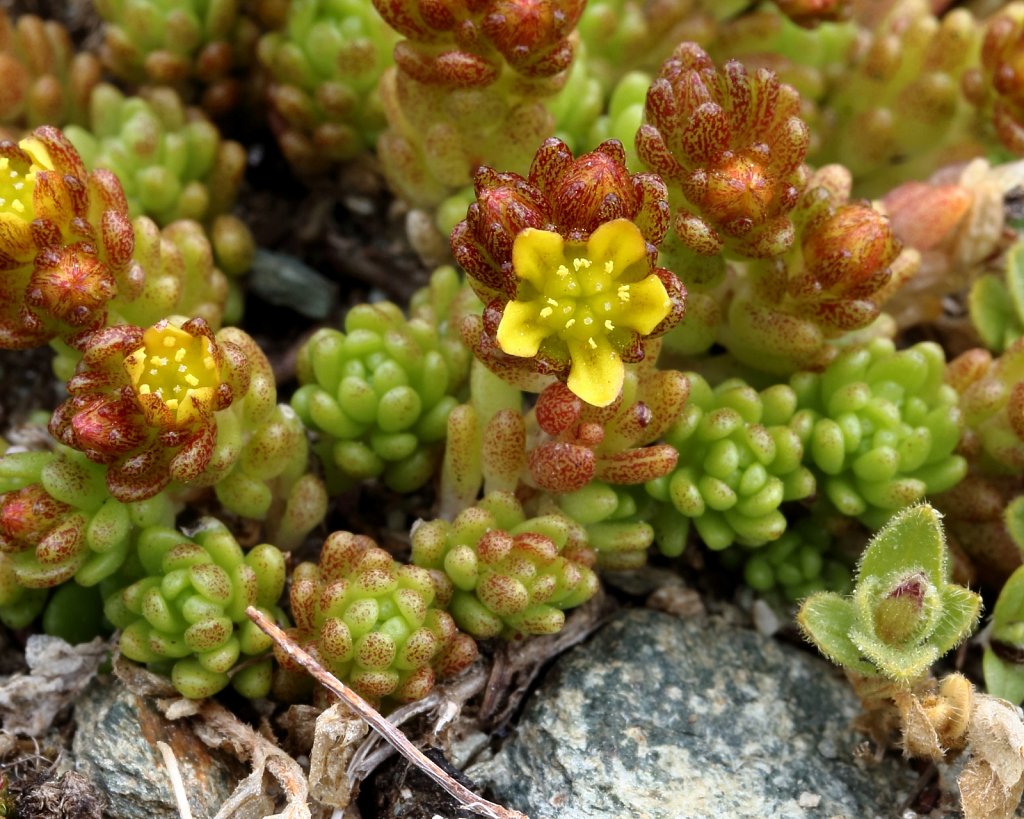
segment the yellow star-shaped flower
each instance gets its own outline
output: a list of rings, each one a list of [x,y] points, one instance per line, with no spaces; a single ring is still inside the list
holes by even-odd
[[[208,409],[212,404],[215,391],[222,381],[210,339],[202,335],[192,335],[164,320],[144,332],[144,346],[126,357],[123,364],[138,395],[156,395],[175,415],[176,423],[187,423],[200,409]]]
[[[670,314],[672,303],[662,281],[650,270],[644,238],[637,226],[624,218],[602,224],[585,243],[566,243],[558,233],[529,228],[518,234],[513,245],[513,270],[520,281],[517,299],[506,304],[497,332],[497,344],[507,354],[528,359],[537,355],[542,343],[564,345],[571,363],[567,386],[583,400],[595,406],[606,406],[614,401],[623,387],[624,367],[620,353],[637,336],[647,336]]]

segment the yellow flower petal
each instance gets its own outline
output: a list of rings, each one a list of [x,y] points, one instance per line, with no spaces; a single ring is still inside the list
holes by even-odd
[[[526,228],[518,234],[513,244],[512,259],[514,272],[518,278],[528,281],[539,291],[543,289],[545,281],[556,274],[558,267],[564,264],[564,241],[558,233],[531,228]]]
[[[651,274],[639,282],[630,284],[628,305],[617,314],[616,323],[634,330],[643,336],[649,334],[671,311],[672,303],[662,282],[656,275]]]
[[[31,135],[24,138],[18,143],[19,147],[27,153],[31,158],[34,165],[38,167],[33,170],[41,169],[51,171],[54,169],[54,163],[47,147],[40,139]]]
[[[638,227],[632,222],[626,219],[616,219],[601,225],[592,233],[587,243],[587,255],[594,263],[603,267],[608,260],[613,262],[612,278],[617,279],[630,266],[646,258],[646,243]]]
[[[593,406],[602,407],[609,405],[617,398],[622,389],[624,378],[624,366],[621,359],[604,336],[596,336],[591,338],[581,338],[571,337],[566,340],[572,362],[567,384],[570,390],[580,398]]]
[[[536,355],[543,341],[552,331],[538,320],[541,303],[535,301],[529,302],[510,301],[505,307],[496,335],[498,346],[509,355],[528,358]]]

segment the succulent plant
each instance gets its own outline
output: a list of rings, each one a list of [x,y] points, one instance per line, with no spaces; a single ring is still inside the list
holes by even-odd
[[[84,121],[92,89],[100,81],[101,67],[97,58],[88,51],[76,51],[66,28],[55,20],[44,20],[34,15],[24,14],[13,20],[5,10],[0,15],[0,74],[4,79],[4,88],[0,98],[0,123],[30,129],[43,125],[59,127]]]
[[[961,455],[954,453],[960,441],[962,420],[955,389],[942,382],[946,371],[943,349],[927,341],[897,352],[891,340],[877,339],[866,346],[843,351],[822,374],[806,372],[792,376],[790,383],[797,396],[807,463],[816,474],[821,490],[842,514],[858,518],[875,529],[898,510],[955,486],[966,475],[967,463]]]
[[[1024,468],[1024,437],[1020,435],[1022,413],[1024,409],[1024,340],[1018,339],[997,358],[982,349],[969,350],[950,362],[947,379],[959,394],[965,429],[962,450],[995,471],[1019,474]]]
[[[198,481],[202,476],[221,478],[233,462],[242,433],[239,426],[220,434],[217,415],[237,401],[273,405],[273,380],[253,379],[254,371],[262,375],[269,367],[254,343],[243,347],[228,338],[242,331],[223,331],[219,342],[203,320],[164,320],[149,328],[118,324],[93,333],[77,371],[68,384],[69,396],[54,413],[49,426],[56,439],[85,453],[90,460],[107,466],[106,482],[111,494],[123,502],[139,501],[157,494],[173,480],[185,483]]]
[[[558,633],[565,621],[565,610],[582,604],[596,593],[599,583],[591,568],[595,560],[581,527],[560,514],[528,519],[512,493],[497,492],[488,494],[479,504],[463,511],[453,521],[435,520],[418,524],[412,532],[412,560],[415,565],[445,572],[455,589],[448,608],[460,629],[480,639],[501,636],[511,640],[533,634]]]
[[[123,656],[169,674],[175,687],[185,696],[196,699],[211,696],[231,683],[240,693],[251,698],[263,697],[270,691],[272,668],[269,653],[273,641],[245,616],[247,606],[254,606],[278,623],[284,618],[277,606],[285,586],[285,563],[283,554],[270,544],[260,544],[245,553],[223,523],[213,518],[203,518],[187,537],[170,527],[149,527],[137,535],[136,546],[144,577],[107,597],[104,614],[121,631],[120,650]]]
[[[166,85],[186,89],[193,82],[203,85],[203,106],[219,114],[233,106],[241,96],[240,82],[232,75],[236,68],[250,64],[258,33],[257,25],[241,13],[241,4],[235,0],[97,0],[96,10],[105,22],[101,55],[105,64],[121,79],[138,84]]]
[[[399,36],[385,25],[372,4],[350,0],[298,0],[289,6],[286,28],[263,35],[258,46],[259,59],[272,77],[267,93],[273,111],[271,122],[285,156],[296,169],[308,172],[322,170],[333,162],[350,159],[372,147],[386,122],[377,89],[381,75],[392,63],[392,52]]]
[[[978,274],[990,269],[989,261],[998,258],[1005,262],[1005,284],[1012,287],[1014,255],[1008,251],[1016,238],[1005,203],[1013,198],[1012,191],[1024,181],[1024,166],[1019,163],[990,164],[986,159],[977,158],[965,163],[939,169],[926,182],[911,180],[891,189],[879,203],[888,215],[894,235],[907,247],[919,251],[921,258],[918,273],[886,302],[885,310],[901,328],[933,320],[942,313],[944,299],[971,286],[969,305],[973,322],[988,346],[1000,352],[1012,338],[996,343],[996,338],[1013,324],[1013,302],[994,273]]]
[[[528,181],[514,174],[481,169],[476,178],[477,201],[451,235],[452,250],[486,307],[482,318],[463,322],[463,334],[476,354],[498,373],[515,380],[517,372],[552,373],[567,381],[571,390],[594,406],[607,406],[620,394],[626,363],[643,360],[645,339],[665,333],[682,318],[685,293],[675,274],[655,265],[656,249],[668,225],[664,186],[650,174],[628,174],[621,145],[612,140],[575,160],[562,142],[551,138],[537,152]]]
[[[553,120],[542,101],[560,88],[574,55],[572,31],[583,8],[583,0],[541,0],[533,5],[504,0],[483,4],[464,4],[442,10],[423,0],[375,0],[375,6],[387,23],[405,37],[395,47],[396,68],[383,74],[380,91],[389,125],[378,141],[378,152],[392,188],[405,200],[419,207],[437,205],[455,190],[470,184],[474,170],[481,165],[525,172],[537,144],[552,133]]]
[[[689,391],[686,377],[677,371],[660,371],[649,365],[642,369],[632,368],[626,373],[621,393],[609,406],[597,407],[577,396],[568,385],[557,382],[541,391],[529,420],[530,442],[526,465],[529,481],[548,492],[565,493],[580,490],[594,479],[613,484],[641,484],[671,472],[677,461],[673,446],[658,441],[684,411]],[[535,424],[540,434],[531,434]]]
[[[7,592],[0,600],[0,606],[12,605],[11,597],[20,598],[13,588],[45,589],[73,580],[81,586],[93,586],[117,572],[129,557],[135,536],[141,527],[172,524],[178,507],[169,497],[158,494],[145,500],[123,503],[112,496],[106,487],[104,469],[73,449],[58,446],[55,451],[6,453],[0,460],[0,548],[3,555],[3,572]]]
[[[19,143],[0,142],[0,168],[5,173],[0,220],[3,227],[0,245],[4,269],[0,277],[0,348],[34,347],[58,337],[70,340],[104,325],[108,302],[121,291],[132,289],[128,279],[134,239],[123,191],[114,174],[102,170],[88,173],[71,143],[55,128],[43,125]]]
[[[935,661],[966,638],[976,625],[981,609],[981,596],[949,581],[949,562],[938,512],[926,505],[912,506],[897,513],[872,539],[860,562],[853,592],[847,599],[829,591],[813,594],[802,604],[797,620],[806,637],[830,660],[860,674],[885,677],[905,685],[922,676]]]
[[[815,476],[803,465],[804,447],[801,423],[807,419],[797,415],[797,394],[785,385],[776,385],[759,393],[740,380],[727,380],[713,389],[699,374],[686,373],[691,385],[689,400],[679,419],[665,433],[665,441],[678,452],[678,464],[671,473],[647,483],[647,492],[664,505],[654,519],[659,546],[667,555],[681,554],[692,521],[702,541],[713,550],[721,550],[735,542],[757,547],[779,538],[786,530],[786,518],[778,507],[784,502],[807,498],[816,491]]]
[[[642,162],[666,181],[673,196],[681,201],[675,210],[673,226],[682,243],[699,255],[713,256],[723,249],[751,258],[765,258],[785,252],[793,242],[794,230],[789,216],[807,179],[807,170],[803,164],[809,140],[808,126],[800,119],[800,96],[764,68],[750,74],[740,62],[730,60],[720,72],[706,53],[693,43],[682,43],[662,66],[648,93],[645,120],[637,135],[637,150]]]
[[[746,14],[735,16],[722,24],[715,39],[706,48],[715,60],[739,59],[751,71],[764,68],[772,72],[784,83],[794,88],[800,95],[800,117],[809,127],[808,155],[813,156],[821,150],[824,129],[823,122],[829,115],[827,100],[832,89],[848,69],[851,55],[863,29],[853,21],[823,20],[809,27],[805,25],[807,18],[798,19],[782,8],[782,3],[762,4]],[[809,5],[820,7],[822,12],[829,3],[812,0]]]
[[[1006,254],[1005,278],[992,274],[986,274],[977,279],[970,292],[969,304],[972,321],[982,340],[989,349],[997,353],[1003,352],[1024,335],[1024,242],[1018,241]]]
[[[142,96],[127,96],[111,85],[102,83],[91,93],[88,127],[69,126],[64,133],[78,151],[87,169],[105,168],[115,173],[123,186],[132,218],[142,215],[150,216],[162,227],[178,219],[191,219],[206,223],[230,208],[234,201],[245,167],[245,151],[239,143],[222,139],[216,128],[199,109],[187,108],[173,88],[160,87],[147,90]]]
[[[368,537],[340,531],[330,534],[323,544],[318,563],[304,562],[293,571],[290,592],[291,610],[296,623],[289,635],[319,658],[338,678],[372,701],[388,700],[401,702],[421,699],[433,689],[435,679],[459,673],[477,658],[476,642],[469,635],[459,632],[451,616],[444,609],[452,590],[445,577],[417,566],[400,564]],[[277,658],[286,671],[301,672],[281,651]]]
[[[1019,53],[1024,44],[1024,2],[1010,2],[986,22],[981,47],[981,65],[970,68],[962,77],[963,89],[969,99],[989,115],[996,134],[1005,147],[1018,156],[1024,154],[1024,71],[1019,64]]]
[[[440,458],[440,444],[445,436],[448,416],[457,403],[454,393],[459,387],[460,373],[444,355],[437,328],[422,319],[407,320],[397,306],[386,302],[354,307],[345,318],[345,332],[325,328],[313,336],[300,353],[299,376],[302,385],[292,398],[292,406],[306,425],[322,433],[322,457],[351,481],[380,477],[396,491],[411,491],[430,479]]]
[[[825,591],[844,593],[849,590],[851,583],[851,564],[835,552],[834,537],[818,516],[802,518],[795,526],[790,526],[778,539],[759,547],[748,547],[737,544],[722,552],[723,563],[741,569],[744,582],[757,592],[765,593],[777,590],[789,601],[796,602],[816,592]]]
[[[637,569],[646,564],[648,548],[654,542],[655,532],[648,520],[653,504],[650,498],[640,489],[593,481],[584,487],[574,492],[554,496],[552,506],[585,528],[588,545],[597,553],[597,566],[602,570],[617,571]]]
[[[879,317],[883,303],[915,274],[921,257],[916,250],[902,248],[884,215],[865,203],[848,202],[852,178],[842,166],[827,166],[814,173],[791,216],[799,238],[785,254],[750,263],[728,307],[727,324],[718,334],[733,355],[757,369],[778,373],[823,367],[838,351],[829,341],[866,328]]]
[[[586,4],[577,26],[585,55],[577,59],[586,66],[587,73],[598,81],[607,95],[628,71],[654,71],[669,56],[679,42],[692,41],[702,44],[712,41],[716,33],[715,22],[705,5],[695,0],[675,0],[671,2],[645,3],[634,0],[595,0]]]
[[[979,29],[972,15],[965,9],[953,9],[938,19],[925,0],[903,0],[890,6],[888,14],[871,33],[828,97],[829,115],[816,164],[841,161],[861,183],[861,189],[883,192],[900,180],[921,176],[917,169],[935,167],[936,159],[967,138],[971,110],[959,88],[966,70],[978,59]]]

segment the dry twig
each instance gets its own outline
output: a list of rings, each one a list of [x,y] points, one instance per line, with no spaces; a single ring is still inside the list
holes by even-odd
[[[161,754],[170,779],[175,800],[180,819],[192,819],[192,814],[177,761],[173,751],[168,744],[162,741],[157,741],[156,745]]]
[[[455,780],[414,746],[407,738],[361,697],[342,683],[293,641],[278,627],[253,607],[249,607],[246,612],[248,617],[294,660],[305,669],[322,685],[337,696],[377,731],[404,756],[432,779],[467,810],[490,819],[529,819],[523,814],[487,801],[473,793]]]

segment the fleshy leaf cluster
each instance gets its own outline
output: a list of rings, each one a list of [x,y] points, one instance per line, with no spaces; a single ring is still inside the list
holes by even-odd
[[[978,60],[980,27],[968,9],[953,9],[937,18],[927,0],[905,0],[891,5],[888,12],[856,47],[852,66],[848,65],[827,97],[829,113],[816,163],[841,162],[870,190],[882,192],[905,178],[924,178],[946,151],[966,139],[972,113],[960,87],[967,71]]]
[[[595,561],[594,551],[588,547],[582,527],[560,514],[527,519],[520,504],[511,493],[497,492],[488,494],[480,503],[461,512],[454,521],[436,520],[418,524],[412,531],[412,560],[415,565],[444,572],[455,588],[448,608],[460,629],[480,639],[501,636],[510,640],[533,634],[557,633],[564,624],[566,610],[586,602],[598,590],[598,580],[591,568]]]
[[[950,489],[964,477],[968,466],[963,456],[954,453],[959,443],[962,422],[955,389],[944,383],[945,355],[938,345],[926,341],[897,352],[891,340],[877,339],[866,346],[845,351],[822,373],[798,373],[791,380],[805,428],[802,432],[809,464],[816,473],[821,491],[842,514],[858,518],[876,528],[894,513],[928,496]]]
[[[258,33],[255,23],[242,13],[241,4],[234,0],[96,0],[96,10],[105,22],[101,55],[104,63],[117,77],[132,83],[163,85],[186,89],[193,83],[202,85],[202,106],[214,112],[224,112],[240,99],[241,83],[233,74],[235,69],[248,65],[251,61]]]
[[[444,576],[413,565],[401,565],[369,537],[338,531],[326,537],[317,563],[305,562],[296,567],[291,577],[290,600],[295,627],[288,632],[298,643],[314,653],[336,676],[371,701],[390,700],[400,702],[420,699],[431,691],[436,679],[459,673],[477,658],[477,645],[471,636],[460,632],[445,607],[451,595],[451,585]],[[302,672],[283,652],[276,652],[282,668],[291,673]]]
[[[200,110],[186,107],[173,88],[161,87],[150,89],[141,96],[126,96],[113,86],[103,83],[91,94],[87,127],[69,126],[64,133],[78,151],[87,169],[106,168],[116,174],[124,189],[131,218],[146,214],[162,227],[178,219],[192,219],[206,223],[230,208],[236,196],[246,164],[245,150],[238,142],[222,140],[218,130]]]
[[[284,619],[277,607],[285,582],[285,556],[271,544],[260,544],[245,553],[225,525],[214,518],[203,518],[187,538],[173,528],[151,527],[137,535],[137,552],[144,576],[106,598],[105,615],[121,631],[120,650],[125,657],[166,673],[183,696],[196,699],[211,696],[230,684],[246,697],[255,698],[268,694],[272,679],[271,639],[245,616],[246,607],[255,606],[274,621]],[[230,673],[242,661],[246,666]]]
[[[462,361],[446,358],[437,327],[422,319],[407,320],[400,309],[387,301],[354,307],[345,317],[344,332],[327,328],[318,331],[300,351],[298,369],[301,386],[292,399],[292,406],[306,425],[322,433],[320,452],[324,462],[350,481],[381,477],[387,485],[399,491],[410,491],[429,481],[441,457],[440,445],[446,434],[448,416],[457,403],[455,396],[463,378]]]
[[[689,392],[686,376],[677,371],[656,369],[649,363],[627,371],[622,390],[612,403],[604,407],[595,406],[573,392],[571,386],[557,382],[544,389],[538,397],[530,417],[529,430],[536,424],[540,434],[530,436],[532,441],[527,453],[527,467],[530,481],[546,491],[558,493],[575,492],[595,480],[621,485],[640,484],[664,475],[676,465],[676,454],[673,448],[659,440],[684,410]]]
[[[789,601],[796,602],[816,592],[825,591],[845,593],[851,586],[851,561],[836,553],[834,536],[821,516],[814,515],[802,519],[795,525],[790,525],[778,539],[760,547],[752,548],[737,544],[721,554],[724,565],[741,568],[744,581],[750,588],[762,593],[778,590]]]
[[[85,120],[91,91],[101,78],[101,65],[96,56],[88,51],[76,51],[66,28],[56,20],[44,20],[34,15],[24,14],[12,20],[6,10],[0,13],[0,74],[4,79],[4,92],[0,101],[0,123],[30,129],[43,125],[61,127],[69,123],[80,123]]]
[[[982,38],[980,66],[972,67],[963,77],[964,90],[969,99],[989,115],[996,134],[1004,146],[1018,156],[1024,154],[1024,70],[1019,63],[1019,56],[1024,44],[1024,3],[1011,2],[987,21]]]
[[[681,554],[692,522],[704,544],[718,551],[736,542],[755,547],[779,539],[788,526],[780,504],[810,497],[817,490],[814,475],[803,464],[807,415],[797,415],[797,394],[788,386],[779,384],[759,392],[738,379],[728,380],[713,388],[698,373],[686,373],[691,385],[689,400],[678,420],[665,432],[665,441],[679,453],[678,464],[672,472],[645,485],[649,494],[664,504],[654,518],[659,546],[667,555]]]
[[[963,353],[950,363],[947,379],[959,394],[959,402],[965,428],[962,450],[999,472],[1020,473],[1024,468],[1024,363],[1024,340],[1018,339],[995,359],[987,350],[977,348]]]
[[[588,545],[597,553],[597,566],[602,570],[621,571],[640,568],[646,564],[648,548],[655,540],[655,531],[649,520],[653,511],[653,501],[641,489],[592,481],[584,487],[574,492],[554,496],[552,505],[563,514],[584,527]]]
[[[797,231],[797,240],[785,254],[751,263],[728,309],[728,327],[722,338],[733,354],[761,370],[785,373],[797,369],[814,369],[825,365],[838,351],[827,342],[867,327],[879,317],[883,303],[916,273],[920,258],[918,251],[902,248],[885,216],[866,202],[849,202],[852,180],[847,169],[836,165],[823,167],[814,173],[791,216]]]
[[[663,178],[674,194],[686,202],[673,213],[673,228],[684,245],[697,254],[712,256],[725,248],[746,257],[763,258],[783,253],[794,241],[794,229],[789,216],[807,179],[807,170],[803,164],[809,140],[808,126],[800,119],[800,95],[765,68],[750,74],[741,62],[730,60],[720,72],[705,52],[694,43],[682,43],[662,65],[648,92],[645,120],[637,135],[637,151],[643,163]]]
[[[165,494],[125,503],[112,496],[106,486],[104,469],[73,449],[59,447],[54,451],[7,453],[0,460],[0,548],[5,574],[12,583],[26,589],[50,588],[71,580],[83,586],[93,586],[115,574],[129,558],[134,545],[134,538],[142,527],[173,525],[176,506]],[[0,596],[0,609],[12,605],[13,586],[8,583],[8,594]]]
[[[378,141],[378,152],[392,188],[404,200],[418,206],[435,206],[456,190],[470,184],[475,169],[483,165],[524,173],[538,144],[553,133],[553,120],[542,101],[561,87],[574,57],[573,29],[585,4],[580,0],[540,0],[534,3],[500,0],[483,3],[459,2],[443,6],[424,0],[375,0],[374,5],[388,24],[406,38],[394,47],[395,68],[385,73],[379,87],[389,126]]]
[[[272,76],[267,96],[273,111],[270,121],[282,149],[292,166],[303,172],[322,171],[333,162],[349,159],[372,147],[386,123],[377,88],[382,73],[390,66],[397,33],[384,24],[373,5],[363,0],[297,0],[290,5],[286,28],[263,35],[258,46],[259,60]]]

